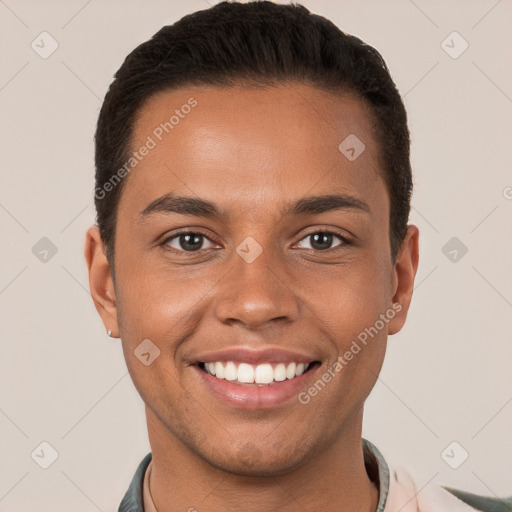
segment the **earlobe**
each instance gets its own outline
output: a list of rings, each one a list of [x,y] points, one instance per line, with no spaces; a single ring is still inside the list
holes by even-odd
[[[417,227],[409,224],[407,233],[398,252],[392,273],[393,295],[392,300],[393,304],[400,304],[400,308],[396,315],[389,323],[388,335],[395,334],[401,330],[406,320],[413,293],[415,276],[418,268],[419,258],[419,231]]]
[[[116,300],[114,287],[109,264],[99,230],[98,226],[94,225],[89,228],[86,233],[84,249],[84,254],[86,262],[88,268],[90,292],[95,306],[102,319],[106,332],[110,332],[109,336],[114,337],[118,337],[118,326]]]

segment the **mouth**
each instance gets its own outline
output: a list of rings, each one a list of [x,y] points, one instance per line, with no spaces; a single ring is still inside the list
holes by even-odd
[[[197,365],[202,371],[219,380],[225,380],[237,385],[244,386],[273,386],[279,383],[295,379],[320,365],[320,361],[312,361],[308,363],[296,362],[290,362],[253,364],[246,362],[226,361],[228,362],[218,361],[214,362],[198,362]]]
[[[190,366],[198,380],[198,386],[205,387],[210,396],[222,406],[228,406],[232,409],[257,410],[268,410],[284,405],[293,406],[295,400],[298,404],[297,397],[301,390],[308,386],[308,382],[312,380],[315,373],[321,365],[320,361],[313,360],[308,363],[300,362],[266,362],[255,364],[239,361],[200,361]]]

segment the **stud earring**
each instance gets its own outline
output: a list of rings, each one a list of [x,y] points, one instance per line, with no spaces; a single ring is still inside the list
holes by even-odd
[[[112,330],[110,329],[107,330],[107,335],[110,337],[112,337]]]

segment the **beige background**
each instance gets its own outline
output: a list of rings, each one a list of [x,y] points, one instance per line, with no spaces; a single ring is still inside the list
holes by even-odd
[[[0,1],[1,68],[0,73],[1,166],[0,211],[2,244],[0,272],[1,342],[0,433],[0,511],[115,511],[141,458],[149,451],[143,405],[127,373],[119,340],[108,339],[90,298],[82,245],[86,228],[93,223],[93,134],[101,101],[112,78],[127,53],[165,25],[190,12],[208,7],[206,0],[174,1]],[[304,0],[308,9],[328,17],[344,30],[359,36],[381,51],[404,98],[409,112],[416,188],[411,221],[421,229],[421,259],[415,295],[407,325],[401,333],[391,338],[383,372],[367,403],[364,435],[378,446],[389,461],[409,469],[422,485],[444,483],[488,495],[512,494],[512,393],[510,363],[512,356],[512,199],[511,153],[512,115],[512,4],[511,0],[449,1],[350,1]],[[59,457],[48,469],[42,469],[30,455],[44,440],[54,447]],[[455,440],[470,456],[458,469],[451,469],[440,454]],[[470,45],[456,60],[446,53],[441,43],[456,30]],[[45,60],[30,45],[45,30],[58,42],[58,49]],[[58,251],[44,263],[31,250],[42,237],[50,238]],[[441,250],[455,236],[469,251],[453,263]],[[453,37],[446,42],[457,52],[463,43]],[[456,447],[450,461],[461,458],[461,448]]]

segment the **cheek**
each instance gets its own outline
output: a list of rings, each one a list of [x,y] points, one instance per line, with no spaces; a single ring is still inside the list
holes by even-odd
[[[171,274],[166,268],[158,268],[154,265],[140,263],[131,265],[127,263],[125,272],[119,274],[119,283],[123,283],[118,294],[119,302],[121,306],[121,330],[125,335],[126,340],[131,342],[135,339],[146,338],[165,339],[170,342],[192,321],[191,315],[201,302],[201,297],[208,291],[207,282],[191,278],[184,280],[180,274],[175,272]]]
[[[123,285],[118,295],[120,307],[118,313],[123,352],[127,367],[135,387],[146,404],[154,411],[160,411],[167,418],[174,418],[176,411],[187,407],[180,384],[182,367],[174,363],[179,343],[191,333],[195,324],[189,315],[190,303],[182,292],[162,279],[155,279],[151,272],[145,273],[138,269],[124,276]]]
[[[328,278],[317,281],[322,286],[319,292],[318,285],[315,293],[310,292],[309,298],[316,297],[314,310],[322,324],[329,328],[333,338],[338,341],[340,350],[345,347],[346,343],[357,338],[360,333],[374,325],[379,318],[391,305],[391,283],[385,260],[380,260],[376,258],[355,259],[348,266],[342,266]]]

